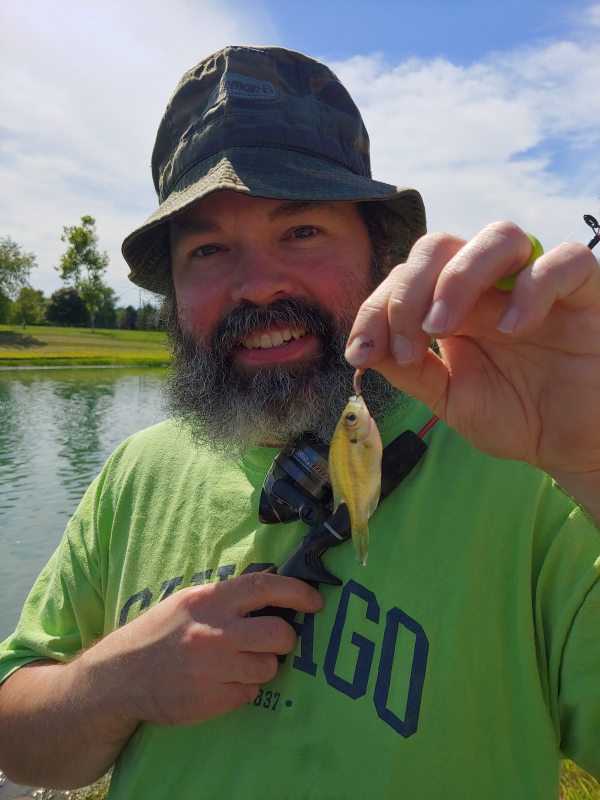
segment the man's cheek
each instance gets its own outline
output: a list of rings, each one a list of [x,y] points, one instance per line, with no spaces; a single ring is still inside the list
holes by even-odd
[[[197,342],[204,341],[207,337],[207,332],[199,316],[192,305],[185,298],[181,299],[177,299],[177,312],[179,324],[183,332],[187,335],[193,337]]]

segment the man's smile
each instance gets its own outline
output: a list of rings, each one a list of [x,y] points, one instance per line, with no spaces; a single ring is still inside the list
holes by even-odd
[[[299,358],[303,358],[315,355],[319,347],[319,341],[316,336],[307,332],[305,327],[299,327],[277,328],[273,327],[266,330],[258,330],[233,349],[233,355],[237,360],[247,364],[258,364],[276,363]]]
[[[243,341],[242,344],[249,350],[258,348],[265,349],[282,346],[293,340],[299,339],[307,333],[304,327],[298,328],[286,328],[282,330],[277,329],[263,332],[257,332]]]

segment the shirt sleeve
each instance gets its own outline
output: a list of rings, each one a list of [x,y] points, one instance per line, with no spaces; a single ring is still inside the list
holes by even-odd
[[[560,754],[571,759],[596,778],[600,778],[600,532],[579,508],[575,507],[546,550],[536,583],[535,600],[536,631],[539,671],[547,696],[548,706],[555,728]]]
[[[574,618],[564,646],[560,674],[559,699],[559,709],[561,724],[561,751],[593,776],[600,780],[600,580],[596,580],[586,595]]]
[[[95,522],[97,502],[102,480],[101,475],[91,485],[70,522],[57,549],[37,579],[27,599],[15,632],[0,645],[0,683],[18,668],[34,660],[51,659],[65,663],[104,634],[104,606],[98,541]]]

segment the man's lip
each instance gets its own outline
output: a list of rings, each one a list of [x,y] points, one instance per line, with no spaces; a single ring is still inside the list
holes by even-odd
[[[256,348],[252,349],[248,349],[242,345],[238,345],[232,349],[232,354],[235,359],[243,363],[257,365],[281,362],[316,354],[319,344],[318,338],[312,334],[306,334],[298,339],[292,339],[286,344],[264,349]]]

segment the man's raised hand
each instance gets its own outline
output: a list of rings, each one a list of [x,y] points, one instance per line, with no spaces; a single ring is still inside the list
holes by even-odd
[[[524,460],[546,471],[577,497],[596,515],[600,509],[600,271],[594,255],[583,245],[572,243],[560,245],[520,272],[512,292],[501,291],[493,285],[500,279],[518,272],[531,254],[531,241],[512,223],[502,222],[489,225],[469,242],[446,234],[429,234],[415,243],[406,264],[398,265],[360,308],[349,339],[348,359],[353,365],[378,369],[394,386],[419,399],[476,447],[495,457]],[[438,339],[441,359],[429,347],[430,337]]]

